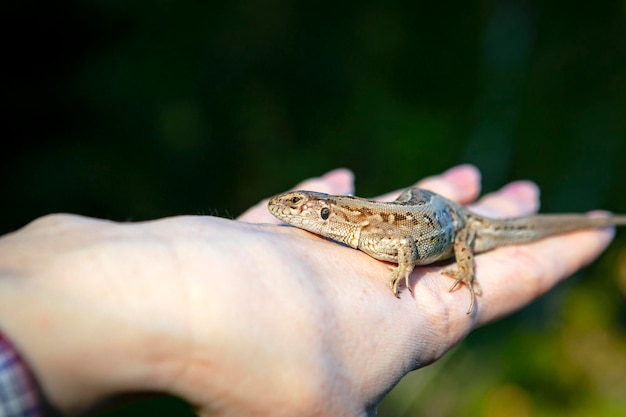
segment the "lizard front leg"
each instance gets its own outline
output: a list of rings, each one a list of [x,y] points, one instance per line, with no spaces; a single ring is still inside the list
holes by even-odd
[[[453,291],[461,282],[465,284],[470,292],[471,299],[467,314],[469,314],[473,311],[475,303],[475,295],[481,295],[481,289],[477,281],[475,280],[473,252],[473,248],[475,236],[475,230],[469,227],[465,227],[457,232],[454,243],[454,252],[458,269],[446,269],[441,273],[456,279],[449,291]]]
[[[396,263],[398,265],[389,267],[392,272],[388,284],[394,295],[399,298],[399,283],[404,280],[409,291],[412,291],[410,285],[410,276],[415,266],[418,256],[418,252],[415,241],[411,235],[387,233],[380,233],[378,234],[371,234],[361,239],[357,248],[374,258],[384,261]]]
[[[414,269],[418,254],[414,239],[410,236],[403,236],[403,237],[393,239],[393,246],[397,251],[397,266],[391,266],[392,274],[388,284],[396,297],[399,298],[399,284],[403,278],[404,279],[406,288],[411,292],[412,292],[410,285],[410,275]]]

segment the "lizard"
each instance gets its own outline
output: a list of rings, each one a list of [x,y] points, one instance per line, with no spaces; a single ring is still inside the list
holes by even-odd
[[[474,309],[476,295],[481,295],[481,288],[476,280],[474,266],[474,255],[503,246],[528,243],[551,236],[584,229],[626,224],[626,215],[589,216],[582,214],[541,214],[529,216],[499,219],[482,216],[473,212],[461,205],[429,190],[414,187],[406,190],[393,202],[384,202],[352,196],[339,196],[310,191],[299,190],[278,194],[270,199],[268,205],[269,212],[283,222],[360,250],[376,259],[398,264],[390,267],[392,273],[388,283],[394,295],[399,298],[399,285],[403,279],[410,292],[410,276],[415,267],[454,258],[458,268],[449,267],[441,273],[455,279],[450,292],[462,282],[470,291],[470,304],[466,314],[471,314]]]

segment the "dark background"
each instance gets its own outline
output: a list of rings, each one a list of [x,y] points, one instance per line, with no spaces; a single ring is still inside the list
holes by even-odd
[[[148,219],[179,214],[206,214],[233,217],[261,199],[340,165],[355,171],[358,195],[369,196],[398,188],[462,162],[474,163],[483,171],[485,191],[491,191],[514,179],[532,179],[542,187],[542,210],[547,212],[604,209],[626,213],[626,7],[623,1],[603,0],[591,3],[556,1],[415,2],[243,0],[219,4],[196,1],[10,1],[1,6],[3,142],[0,161],[3,195],[0,220],[0,233],[10,232],[43,214],[62,211],[123,221]],[[623,231],[602,259],[539,301],[510,318],[478,330],[439,363],[408,376],[382,404],[380,416],[426,415],[431,416],[626,415],[626,238]],[[187,406],[170,398],[142,402],[106,415],[187,415]]]

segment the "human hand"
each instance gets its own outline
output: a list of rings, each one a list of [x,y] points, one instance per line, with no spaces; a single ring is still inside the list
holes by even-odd
[[[520,308],[593,259],[608,245],[610,230],[592,230],[549,239],[528,245],[503,248],[476,257],[477,276],[483,290],[474,315],[465,315],[469,295],[461,288],[449,294],[450,280],[440,275],[443,266],[416,268],[412,277],[413,295],[404,290],[399,301],[389,293],[387,264],[295,228],[279,227],[261,202],[235,221],[209,217],[177,217],[148,222],[121,224],[66,215],[47,216],[0,240],[0,326],[14,340],[32,364],[48,396],[63,412],[78,413],[111,395],[136,391],[161,391],[180,396],[196,406],[201,415],[372,415],[380,399],[407,372],[436,360],[475,327]],[[472,209],[493,216],[527,215],[537,209],[538,189],[528,182],[517,182],[481,199]],[[418,183],[456,201],[469,204],[479,193],[479,175],[473,167],[462,166]],[[297,187],[336,194],[352,192],[351,173],[340,169]],[[392,200],[397,192],[384,197]]]

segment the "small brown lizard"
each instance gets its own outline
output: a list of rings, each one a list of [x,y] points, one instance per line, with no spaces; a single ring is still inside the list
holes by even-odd
[[[462,206],[433,192],[415,187],[405,190],[394,202],[383,202],[350,196],[335,196],[309,191],[294,191],[277,195],[270,199],[268,207],[272,215],[289,224],[345,244],[362,251],[374,258],[394,263],[389,285],[394,294],[398,298],[398,286],[403,278],[410,292],[409,277],[416,265],[423,265],[455,257],[458,269],[447,269],[441,273],[456,279],[450,291],[460,283],[466,284],[470,292],[471,298],[468,314],[473,311],[476,294],[480,295],[481,291],[474,273],[474,254],[484,252],[501,246],[527,243],[553,235],[582,229],[626,224],[626,215],[612,215],[592,217],[581,214],[552,214],[502,219],[487,218],[471,212]]]

